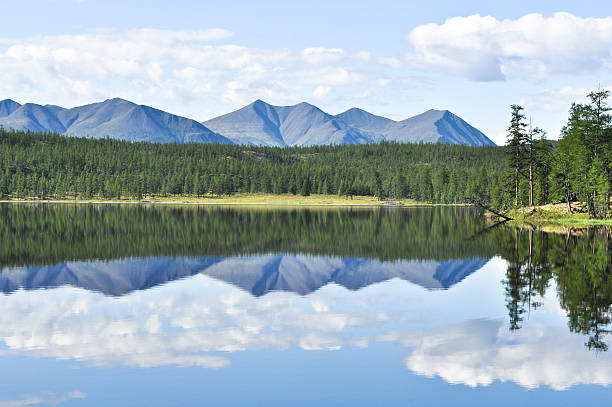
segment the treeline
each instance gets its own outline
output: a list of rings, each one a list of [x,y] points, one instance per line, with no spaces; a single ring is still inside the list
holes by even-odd
[[[612,181],[612,117],[609,113],[611,109],[606,102],[611,92],[605,90],[600,90],[589,93],[589,104],[572,104],[567,122],[556,145],[547,140],[544,131],[527,123],[523,108],[518,105],[513,105],[511,122],[508,128],[506,150],[508,167],[503,186],[504,192],[493,194],[495,207],[530,206],[558,202],[566,202],[568,211],[572,212],[571,202],[580,202],[590,217],[603,219],[610,216],[610,197]],[[495,197],[501,197],[500,201],[495,201]]]
[[[363,145],[325,146],[281,148],[209,144],[176,144],[134,143],[107,139],[103,140],[64,137],[52,134],[18,132],[0,129],[0,198],[85,198],[112,199],[122,197],[140,199],[150,196],[187,195],[193,196],[230,195],[235,193],[310,194],[364,195],[387,199],[409,198],[424,202],[459,203],[475,198],[485,201],[500,200],[498,184],[502,182],[505,172],[504,151],[499,147],[478,147],[442,144],[407,144],[387,143]]]

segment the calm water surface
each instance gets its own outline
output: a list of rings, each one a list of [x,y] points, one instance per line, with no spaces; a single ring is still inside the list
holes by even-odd
[[[259,209],[255,208],[195,207],[0,205],[0,288],[0,406],[44,405],[253,406],[349,405],[426,406],[606,405],[612,398],[612,362],[608,348],[612,306],[612,240],[609,230],[597,228],[560,234],[501,226],[488,228],[478,213],[468,208]]]

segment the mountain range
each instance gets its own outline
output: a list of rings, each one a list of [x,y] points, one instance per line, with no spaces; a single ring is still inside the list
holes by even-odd
[[[375,143],[383,141],[394,141],[404,143],[416,143],[421,142],[432,143],[439,142],[453,144],[486,145],[495,145],[484,134],[447,110],[431,110],[402,121],[396,121],[372,114],[362,109],[353,108],[335,116],[331,115],[312,105],[305,103],[289,106],[274,106],[259,100],[231,113],[210,120],[202,123],[212,130],[223,135],[240,144],[279,146],[292,146],[338,144],[352,144]]]
[[[137,142],[141,141],[152,142],[177,143],[197,142],[202,143],[233,143],[226,138],[215,133],[197,121],[175,115],[143,105],[138,105],[122,99],[116,98],[101,102],[68,109],[52,105],[40,105],[29,103],[22,105],[8,99],[0,102],[0,126],[17,130],[44,132],[51,132],[69,136],[100,138],[113,138]]]
[[[39,266],[4,268],[0,274],[0,288],[4,293],[9,294],[21,289],[29,290],[70,285],[113,296],[121,296],[137,290],[142,290],[201,273],[234,285],[256,296],[261,296],[274,291],[288,291],[303,295],[309,294],[332,282],[353,291],[383,281],[399,278],[429,289],[447,289],[481,268],[489,260],[483,259],[474,259],[439,261],[406,260],[394,262],[381,262],[376,260],[353,258],[333,258],[318,256],[300,255],[270,254],[255,256],[220,257],[201,257],[197,258],[177,257],[140,258],[108,261],[82,261],[68,262],[50,266]]]
[[[383,141],[394,141],[403,143],[438,142],[453,144],[484,145],[496,145],[477,129],[447,110],[432,110],[401,121],[395,121],[354,107],[338,115],[328,114],[315,106],[304,102],[291,106],[275,106],[258,100],[238,110],[201,123],[147,106],[116,98],[69,109],[53,105],[42,105],[27,103],[23,105],[9,99],[0,101],[0,127],[26,131],[52,132],[68,136],[99,138],[113,138],[122,140],[173,143],[227,143],[272,146],[298,146],[377,143]]]

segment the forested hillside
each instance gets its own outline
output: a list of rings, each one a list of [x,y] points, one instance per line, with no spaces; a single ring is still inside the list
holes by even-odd
[[[280,148],[213,144],[165,144],[72,138],[52,134],[19,132],[0,129],[0,195],[4,198],[87,198],[110,199],[125,197],[141,199],[149,196],[188,195],[192,196],[215,195],[229,195],[239,192],[252,192],[308,194],[368,195],[386,199],[411,198],[420,201],[443,203],[460,203],[473,198],[485,201],[499,200],[503,190],[500,186],[507,167],[503,148],[440,144],[409,144],[387,143],[360,145],[324,146]]]

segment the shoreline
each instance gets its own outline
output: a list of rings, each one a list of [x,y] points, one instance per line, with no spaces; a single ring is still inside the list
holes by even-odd
[[[325,195],[303,197],[299,196],[247,194],[234,197],[238,199],[220,198],[170,197],[170,199],[136,200],[104,200],[10,199],[0,200],[0,204],[33,205],[134,205],[169,206],[202,206],[267,207],[271,208],[304,207],[333,208],[373,208],[378,207],[387,208],[434,207],[458,207],[473,206],[468,204],[440,204],[412,201],[401,201],[397,202],[379,201],[371,197],[356,197],[352,200],[347,198]],[[557,232],[565,232],[571,229],[583,229],[594,226],[612,227],[612,219],[590,219],[579,213],[569,214],[557,208],[551,208],[552,204],[541,207],[528,208],[513,209],[508,214],[514,218],[506,223],[512,226],[519,227],[528,227]],[[494,214],[485,210],[484,217],[490,221],[500,219]],[[269,200],[264,199],[273,197]]]
[[[582,229],[594,226],[612,227],[612,219],[590,219],[586,213],[581,212],[579,203],[572,203],[572,208],[575,212],[570,214],[567,210],[565,202],[560,204],[550,204],[539,206],[518,208],[510,210],[506,215],[512,217],[508,224],[520,227],[525,226],[535,227],[541,229],[555,229],[562,228],[563,230],[576,229]],[[486,216],[493,219],[498,217],[489,211]]]
[[[0,200],[0,204],[65,204],[86,205],[90,204],[111,205],[161,205],[159,206],[172,205],[201,206],[312,206],[345,207],[399,207],[422,206],[463,206],[465,205],[443,204],[413,203],[409,204],[365,203],[289,203],[267,202],[199,202],[177,201],[91,201],[79,200],[75,201],[47,200]]]
[[[424,206],[466,206],[466,204],[436,204],[416,201],[411,199],[383,200],[370,196],[357,196],[349,197],[333,195],[321,195],[315,194],[306,196],[287,194],[254,194],[242,193],[229,196],[203,196],[199,197],[191,196],[147,196],[139,200],[135,199],[43,199],[32,198],[18,199],[1,199],[0,203],[5,204],[59,204],[138,205],[154,205],[217,206],[275,206],[279,207],[288,206],[344,207],[401,207]]]

